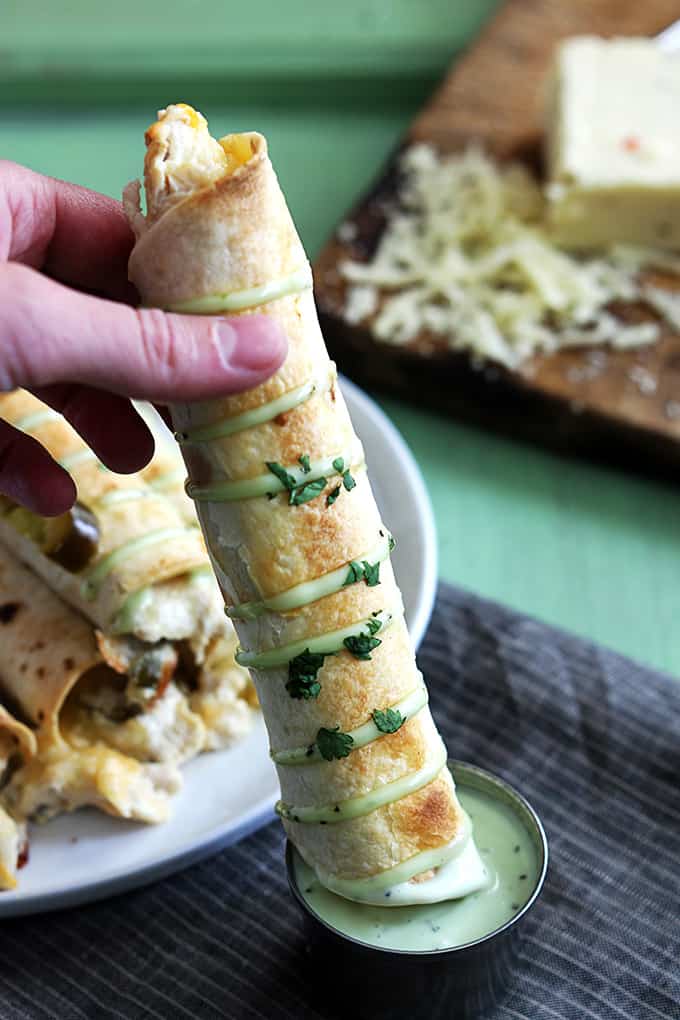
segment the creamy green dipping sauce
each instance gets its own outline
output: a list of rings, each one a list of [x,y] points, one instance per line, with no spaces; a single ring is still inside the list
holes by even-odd
[[[451,948],[478,939],[506,923],[524,906],[533,892],[539,873],[538,854],[526,827],[510,807],[485,793],[459,784],[457,790],[460,802],[472,820],[475,841],[488,874],[488,882],[485,888],[462,899],[427,905],[394,907],[377,907],[354,903],[330,892],[321,885],[312,871],[295,852],[295,872],[300,893],[311,908],[331,926],[360,941],[379,947],[412,951],[430,951]]]

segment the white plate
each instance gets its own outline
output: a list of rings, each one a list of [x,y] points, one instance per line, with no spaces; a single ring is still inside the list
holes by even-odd
[[[232,750],[204,755],[184,766],[184,788],[174,803],[173,818],[159,827],[118,821],[92,809],[57,818],[43,827],[33,826],[29,864],[21,872],[18,891],[0,893],[0,918],[87,903],[158,879],[233,843],[271,819],[279,787],[269,756],[265,728],[260,718],[252,733]],[[402,590],[409,627],[416,646],[420,643],[431,613],[436,589],[436,541],[432,510],[418,467],[400,435],[376,404],[352,383],[342,379],[342,388],[356,429],[364,445],[372,481],[385,520],[398,542],[392,558]]]

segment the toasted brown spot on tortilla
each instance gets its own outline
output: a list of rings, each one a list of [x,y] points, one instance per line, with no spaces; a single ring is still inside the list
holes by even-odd
[[[21,602],[7,602],[0,606],[0,624],[8,624],[12,622],[22,607]]]
[[[439,785],[433,784],[428,789],[421,807],[420,817],[423,828],[429,833],[444,834],[448,834],[450,827],[455,825],[455,816],[447,792]]]
[[[422,790],[411,796],[401,822],[402,831],[418,836],[421,848],[435,847],[455,836],[458,822],[455,811],[449,799],[447,790],[440,781],[436,780]]]
[[[63,668],[66,670],[72,670],[75,666],[75,660],[71,657],[66,657],[63,661]]]

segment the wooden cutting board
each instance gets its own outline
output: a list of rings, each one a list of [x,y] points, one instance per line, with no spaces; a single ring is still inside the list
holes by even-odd
[[[343,259],[369,259],[385,226],[384,202],[394,199],[398,185],[397,161],[402,148],[415,142],[429,142],[445,153],[463,149],[472,141],[480,142],[499,160],[521,160],[541,175],[542,86],[557,40],[574,34],[655,35],[680,16],[678,0],[508,0],[474,45],[456,65],[415,122],[374,186],[341,221],[352,225],[329,240],[315,264],[316,295],[327,345],[342,371],[363,385],[389,392],[476,423],[566,451],[612,460],[648,472],[680,476],[680,336],[667,332],[651,347],[628,351],[601,349],[603,355],[582,349],[535,357],[517,373],[489,363],[480,370],[466,353],[453,352],[443,343],[421,335],[404,347],[376,343],[365,326],[350,326],[342,319],[346,285],[336,268]],[[642,321],[651,314],[638,307],[615,309],[626,321]]]

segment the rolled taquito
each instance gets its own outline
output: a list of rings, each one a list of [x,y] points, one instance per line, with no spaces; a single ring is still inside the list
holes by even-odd
[[[199,628],[205,641],[211,637],[211,628],[219,627],[219,614],[215,615],[210,584],[204,586],[197,572],[207,564],[203,541],[197,528],[183,518],[173,501],[138,474],[119,475],[107,470],[62,416],[41,404],[29,393],[19,390],[0,395],[0,417],[36,438],[72,474],[78,490],[80,503],[71,516],[72,530],[53,548],[28,513],[20,507],[0,514],[0,539],[10,545],[58,594],[104,630],[130,633],[147,642],[167,638],[197,640]]]
[[[127,188],[123,199],[137,237],[128,272],[144,303],[183,313],[246,314],[256,311],[274,317],[288,334],[289,354],[281,369],[266,383],[242,395],[170,408],[189,473],[189,484],[217,577],[243,646],[236,659],[251,669],[265,718],[283,795],[277,807],[289,836],[325,885],[352,899],[393,904],[441,899],[464,894],[482,885],[485,875],[446,763],[446,750],[429,713],[426,688],[417,667],[389,557],[391,540],[373,499],[361,445],[355,434],[318,326],[307,260],[267,154],[266,140],[257,132],[212,139],[203,116],[184,104],[168,107],[147,133],[145,166],[146,216],[140,211],[138,183]]]
[[[10,781],[13,773],[22,767],[35,754],[37,746],[36,738],[31,729],[12,715],[4,705],[0,704],[0,890],[14,889],[17,884],[17,872],[26,859],[28,848],[25,823],[14,818],[2,807],[2,791]],[[16,602],[0,600],[0,639],[5,626],[10,626],[18,609]]]

